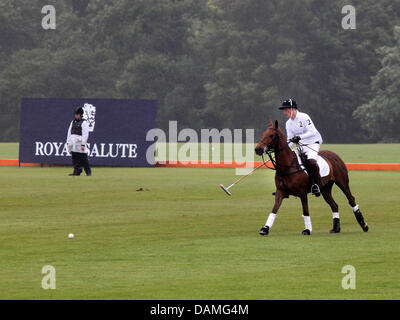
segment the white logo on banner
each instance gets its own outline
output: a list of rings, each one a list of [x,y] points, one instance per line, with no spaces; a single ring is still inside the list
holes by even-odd
[[[84,113],[83,118],[84,119],[89,122],[89,132],[93,132],[94,130],[95,125],[96,107],[91,104],[87,103],[85,103],[83,109]]]

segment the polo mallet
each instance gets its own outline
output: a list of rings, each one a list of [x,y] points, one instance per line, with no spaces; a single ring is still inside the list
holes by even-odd
[[[243,176],[228,187],[226,187],[222,184],[220,184],[221,189],[228,195],[231,196],[231,192],[228,190],[232,187],[248,176],[250,175],[256,170],[262,166],[266,164],[265,163],[264,161],[263,163],[256,167],[249,173],[247,175]]]

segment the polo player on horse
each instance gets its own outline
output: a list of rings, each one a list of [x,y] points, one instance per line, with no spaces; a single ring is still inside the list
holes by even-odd
[[[317,164],[318,152],[323,141],[321,135],[315,127],[309,115],[305,113],[298,111],[296,101],[292,99],[289,99],[284,101],[279,109],[283,110],[284,114],[288,118],[286,125],[287,137],[289,141],[289,147],[292,147],[296,142],[296,144],[301,140],[303,145],[305,146],[302,151],[307,157],[307,163],[302,163],[306,166],[312,182],[311,193],[316,196],[320,196],[320,189],[322,186],[318,163]]]

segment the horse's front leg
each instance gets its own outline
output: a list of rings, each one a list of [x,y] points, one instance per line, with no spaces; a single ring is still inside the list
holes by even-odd
[[[303,215],[305,226],[305,230],[302,231],[302,235],[310,235],[312,231],[312,228],[311,219],[309,215],[308,204],[308,199],[307,194],[301,196],[301,199],[303,211]]]
[[[260,229],[259,234],[262,235],[268,235],[271,228],[277,215],[277,213],[281,205],[283,200],[283,199],[288,196],[282,191],[278,189],[275,193],[275,202],[271,212],[269,215],[265,225]]]

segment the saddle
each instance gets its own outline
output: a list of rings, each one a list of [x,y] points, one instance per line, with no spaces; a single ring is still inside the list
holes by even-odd
[[[330,167],[328,163],[323,157],[319,156],[318,155],[317,162],[317,163],[319,167],[320,176],[321,178],[329,175],[330,171]],[[296,154],[300,167],[303,169],[306,174],[308,174],[307,169],[307,155],[304,153],[300,153],[296,148],[293,152]]]

